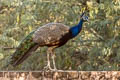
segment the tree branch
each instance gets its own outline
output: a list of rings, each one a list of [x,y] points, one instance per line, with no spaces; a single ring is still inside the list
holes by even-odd
[[[1,48],[4,50],[15,49],[17,48],[13,47],[0,47]]]

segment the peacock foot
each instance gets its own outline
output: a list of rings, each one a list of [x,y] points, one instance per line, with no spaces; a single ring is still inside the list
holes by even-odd
[[[52,71],[56,71],[58,69],[55,68],[53,69],[48,65],[44,67],[44,70],[50,71],[48,70]]]
[[[48,65],[44,67],[44,70],[51,70],[52,68]]]

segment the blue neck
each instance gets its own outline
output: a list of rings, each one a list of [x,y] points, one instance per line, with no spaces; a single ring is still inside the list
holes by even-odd
[[[82,25],[84,21],[82,20],[84,19],[81,19],[78,25],[74,26],[71,28],[70,29],[71,33],[72,31],[72,37],[74,37],[78,35],[82,28]]]

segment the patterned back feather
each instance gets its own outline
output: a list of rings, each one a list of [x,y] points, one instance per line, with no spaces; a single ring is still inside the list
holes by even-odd
[[[33,39],[34,42],[39,43],[40,46],[55,46],[53,45],[58,46],[59,46],[59,43],[63,42],[67,42],[65,41],[70,39],[68,38],[72,38],[69,36],[66,38],[63,37],[67,35],[68,35],[70,27],[60,23],[49,23],[47,24],[42,26],[37,29],[34,34]],[[63,38],[64,38],[64,40],[60,40]]]

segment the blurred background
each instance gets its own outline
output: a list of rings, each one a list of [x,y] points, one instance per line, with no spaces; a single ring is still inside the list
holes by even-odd
[[[0,0],[0,66],[0,70],[3,70],[1,69],[8,61],[10,56],[15,50],[15,48],[19,45],[20,41],[32,31],[36,29],[41,26],[51,22],[55,22],[62,23],[66,25],[71,27],[79,23],[81,13],[85,11],[86,11],[86,13],[89,17],[89,22],[85,23],[84,22],[83,28],[80,34],[75,38],[71,40],[65,45],[55,50],[56,54],[56,65],[58,69],[67,70],[75,70],[94,71],[94,70],[98,71],[105,70],[103,71],[110,70],[120,70],[120,0]],[[42,70],[45,65],[47,64],[46,51],[47,47],[43,47],[38,49],[36,49],[38,50],[31,55],[33,56],[31,56],[20,65],[15,68],[9,66],[7,70]]]

